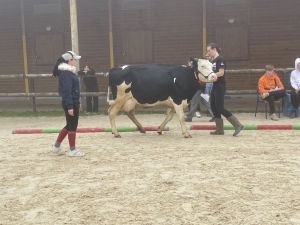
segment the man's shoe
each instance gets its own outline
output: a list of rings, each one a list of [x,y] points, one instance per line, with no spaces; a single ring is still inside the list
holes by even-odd
[[[52,144],[51,152],[56,153],[61,155],[66,153],[65,152],[65,151],[62,150],[61,147],[56,147],[53,145]]]
[[[210,132],[210,135],[224,135],[224,131],[216,131],[218,130]]]
[[[192,118],[185,118],[185,122],[192,122]]]
[[[271,116],[271,120],[278,121],[279,120],[274,112],[273,114],[271,114],[270,118]]]
[[[209,120],[209,122],[214,122],[215,120],[213,116],[212,119]]]
[[[296,118],[296,114],[298,114],[297,111],[297,109],[293,109],[293,110],[290,117],[292,119]]]
[[[201,118],[201,115],[199,111],[198,110],[195,114],[195,115],[197,118]]]
[[[77,149],[73,150],[72,151],[70,150],[69,149],[68,156],[71,157],[80,157],[85,155],[86,154]]]

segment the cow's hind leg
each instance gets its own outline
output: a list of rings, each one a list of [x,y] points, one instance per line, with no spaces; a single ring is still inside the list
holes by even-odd
[[[115,105],[111,105],[109,109],[108,108],[108,113],[111,125],[112,130],[112,134],[113,133],[115,138],[121,138],[121,137],[116,128],[115,119],[117,114],[121,107],[117,104],[113,104]]]
[[[168,107],[166,114],[167,114],[165,119],[161,125],[159,127],[157,131],[158,134],[161,135],[162,135],[162,131],[163,131],[167,123],[173,118],[174,112],[175,111],[174,108]]]
[[[129,110],[131,111],[126,112],[127,115],[137,127],[140,132],[142,133],[146,133],[143,127],[140,123],[136,118],[134,114],[134,110]]]

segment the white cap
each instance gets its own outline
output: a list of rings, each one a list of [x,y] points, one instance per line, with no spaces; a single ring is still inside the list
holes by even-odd
[[[68,51],[62,55],[63,59],[67,61],[73,59],[79,59],[82,57],[77,55],[72,51]]]

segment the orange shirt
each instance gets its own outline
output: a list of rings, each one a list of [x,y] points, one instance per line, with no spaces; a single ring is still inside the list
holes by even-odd
[[[274,89],[277,85],[279,88],[283,88],[282,81],[281,83],[280,79],[276,73],[273,73],[273,74],[270,78],[266,73],[259,79],[258,86],[259,93],[265,93],[269,92],[270,89]]]

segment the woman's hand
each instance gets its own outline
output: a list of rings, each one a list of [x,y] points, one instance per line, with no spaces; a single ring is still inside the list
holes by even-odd
[[[78,104],[79,111],[83,110],[82,109],[81,104]]]
[[[74,110],[73,109],[69,109],[68,112],[69,115],[74,116]]]

